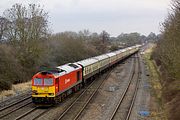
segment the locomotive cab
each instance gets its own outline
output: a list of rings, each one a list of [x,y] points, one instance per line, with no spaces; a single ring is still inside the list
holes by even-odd
[[[55,92],[55,78],[53,74],[54,73],[59,71],[55,70],[57,71],[53,70],[49,70],[51,71],[46,71],[40,72],[33,76],[32,81],[32,99],[33,103],[52,103],[54,102]]]

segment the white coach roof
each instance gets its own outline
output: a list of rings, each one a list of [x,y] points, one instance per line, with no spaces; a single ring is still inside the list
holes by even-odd
[[[109,53],[105,54],[109,56],[109,57],[116,56],[116,53],[114,52]]]
[[[109,56],[105,54],[102,55],[94,57],[95,59],[102,60],[108,58]]]
[[[63,70],[67,73],[69,73],[75,70],[79,70],[77,69],[81,68],[81,66],[75,63],[70,63],[60,66],[56,67]]]
[[[90,58],[76,62],[77,63],[84,66],[87,66],[95,63],[99,61],[98,60],[93,58]]]

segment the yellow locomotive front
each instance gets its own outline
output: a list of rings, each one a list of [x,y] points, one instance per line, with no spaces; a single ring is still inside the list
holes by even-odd
[[[37,104],[46,103],[53,103],[55,99],[55,83],[53,75],[47,72],[40,72],[33,76],[32,81],[32,99],[33,103]]]

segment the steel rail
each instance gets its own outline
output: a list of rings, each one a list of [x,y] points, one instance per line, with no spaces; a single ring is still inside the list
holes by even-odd
[[[30,98],[31,98],[31,94],[30,96],[28,96],[18,101],[14,102],[11,104],[7,106],[0,108],[0,112],[15,105]]]
[[[9,112],[8,112],[5,114],[1,116],[0,115],[0,119],[3,118],[8,115],[16,111],[17,110],[21,109],[21,108],[30,104],[31,103],[33,102],[31,101],[28,102],[20,106],[18,106],[18,107],[14,109]]]
[[[16,118],[15,119],[15,120],[19,120],[24,117],[36,110],[38,107],[35,107],[33,108],[21,115]]]
[[[131,102],[130,109],[129,107],[128,113],[125,120],[129,120],[130,116],[132,112],[133,107],[136,99],[137,94],[140,81],[139,79],[140,73],[140,65],[139,56],[138,58],[138,74],[137,79],[138,79],[136,83],[135,94],[134,92],[133,98]]]

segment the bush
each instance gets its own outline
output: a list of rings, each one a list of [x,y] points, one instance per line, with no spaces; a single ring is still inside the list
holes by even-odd
[[[173,0],[171,8],[173,8],[172,9],[167,18],[163,24],[162,37],[160,41],[158,42],[157,47],[154,52],[153,54],[153,58],[155,59],[157,64],[161,66],[161,71],[163,75],[163,82],[162,80],[163,86],[163,93],[166,103],[168,103],[168,108],[170,115],[168,116],[170,120],[175,120],[179,119],[180,108],[176,107],[180,104],[179,101],[180,101],[179,92],[179,86],[176,85],[180,82],[179,79],[180,81],[180,4],[179,0]]]
[[[19,63],[17,58],[16,57],[16,51],[11,47],[7,45],[3,44],[1,45],[0,46],[0,64],[1,62],[0,67],[0,81],[1,85],[0,83],[1,90],[4,89],[6,89],[11,88],[11,84],[19,82],[23,80],[23,76],[22,72],[19,72],[23,69],[22,68]]]

